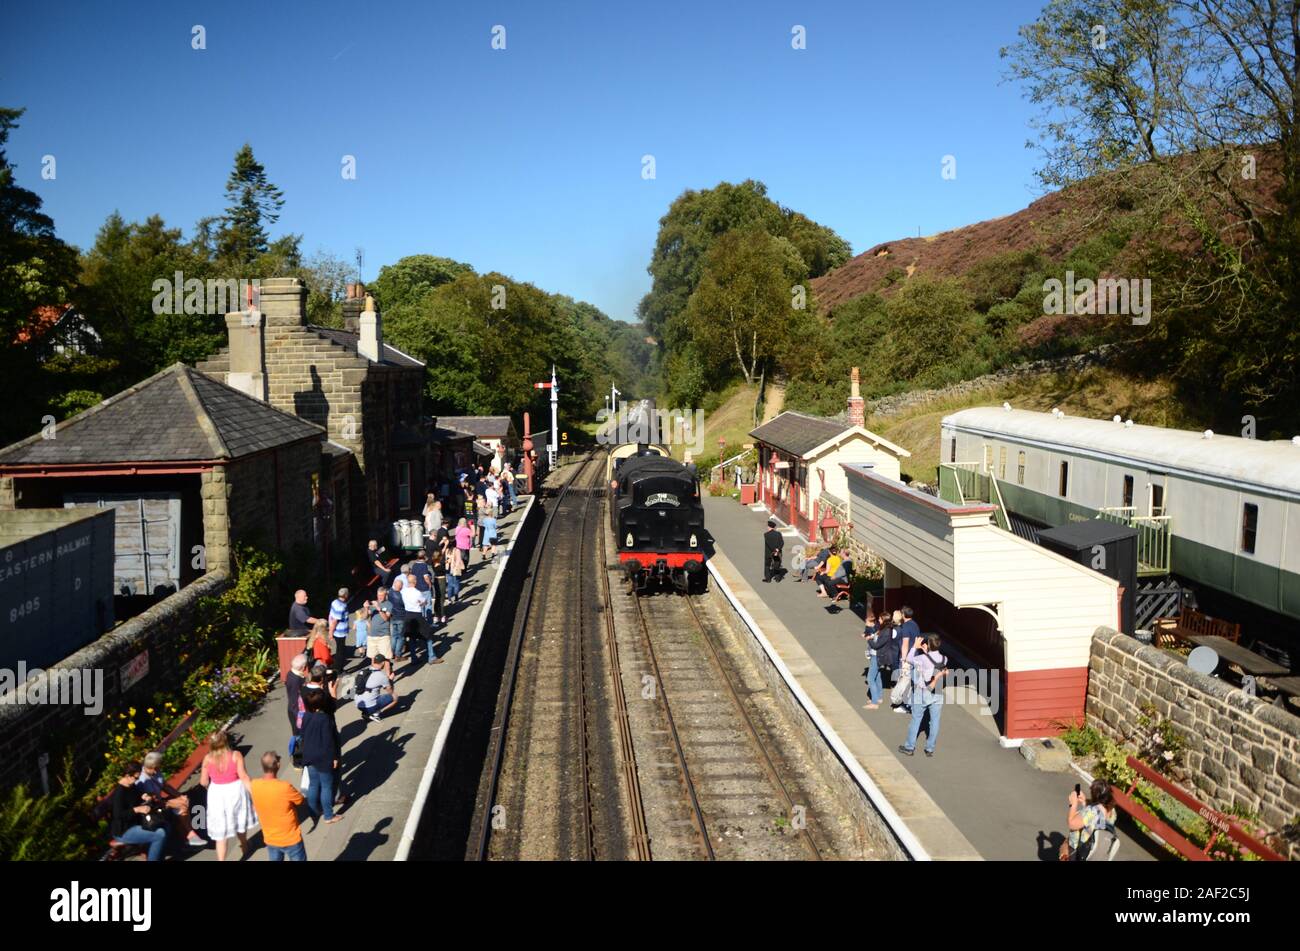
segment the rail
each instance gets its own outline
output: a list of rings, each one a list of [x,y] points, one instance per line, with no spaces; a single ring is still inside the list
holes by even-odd
[[[596,450],[589,451],[576,472],[565,482],[549,511],[538,535],[528,567],[528,583],[521,595],[506,662],[503,697],[494,717],[488,756],[489,780],[482,806],[475,815],[470,831],[467,859],[486,861],[490,840],[492,807],[496,799],[504,758],[506,733],[522,652],[523,638],[534,595],[537,588],[538,568],[546,548],[546,543],[561,503],[596,456]]]

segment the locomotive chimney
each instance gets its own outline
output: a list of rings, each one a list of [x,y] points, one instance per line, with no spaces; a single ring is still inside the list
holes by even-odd
[[[855,366],[851,372],[851,390],[847,403],[848,421],[851,426],[864,427],[864,401],[860,394],[859,368]]]

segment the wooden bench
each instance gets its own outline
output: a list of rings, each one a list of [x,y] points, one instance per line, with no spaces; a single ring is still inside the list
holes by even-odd
[[[1241,624],[1214,618],[1194,609],[1184,608],[1177,617],[1156,620],[1158,643],[1162,647],[1166,639],[1194,643],[1191,638],[1196,637],[1215,636],[1234,643],[1239,643],[1241,634]]]
[[[200,767],[207,751],[207,743],[204,741],[199,743],[189,757],[173,774],[166,778],[165,785],[180,791],[182,787]],[[147,856],[145,846],[125,843],[110,836],[108,851],[101,857],[101,861],[117,861],[138,857],[143,859]],[[192,726],[197,717],[197,712],[192,712],[162,740],[155,752],[163,752],[178,738],[188,730],[192,730]],[[111,797],[116,791],[116,786],[113,792],[97,800],[94,808],[95,813],[108,808]]]
[[[831,603],[835,604],[843,599],[849,599],[851,603],[851,594],[854,575],[853,564],[851,560],[846,559],[843,563],[845,568],[845,580],[834,583],[835,594],[833,595]]]

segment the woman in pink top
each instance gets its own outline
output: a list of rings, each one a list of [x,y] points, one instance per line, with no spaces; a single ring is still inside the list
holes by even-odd
[[[468,568],[470,561],[470,556],[474,535],[474,530],[470,528],[465,518],[461,518],[455,530],[456,547],[460,553],[463,561],[464,567]]]
[[[200,782],[208,790],[206,809],[208,835],[216,845],[218,862],[225,860],[228,839],[233,836],[238,837],[244,856],[248,852],[247,831],[257,823],[251,797],[251,780],[246,772],[242,754],[230,747],[228,735],[223,731],[216,731],[209,738],[209,751],[203,759]]]

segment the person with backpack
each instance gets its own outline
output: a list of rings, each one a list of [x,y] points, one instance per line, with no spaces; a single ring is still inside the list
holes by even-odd
[[[899,746],[899,751],[909,756],[913,755],[923,719],[928,713],[927,741],[924,749],[926,757],[933,757],[939,733],[941,715],[944,702],[943,685],[947,661],[946,657],[939,652],[940,638],[938,634],[922,634],[908,656],[911,669],[912,690],[910,699],[912,715],[906,742]]]
[[[1098,779],[1092,782],[1086,797],[1078,785],[1070,792],[1067,822],[1068,836],[1061,846],[1059,857],[1061,861],[1086,861],[1103,853],[1096,851],[1104,833],[1113,838],[1115,813],[1113,795],[1108,782]],[[1105,854],[1110,852],[1108,844],[1104,849]]]

